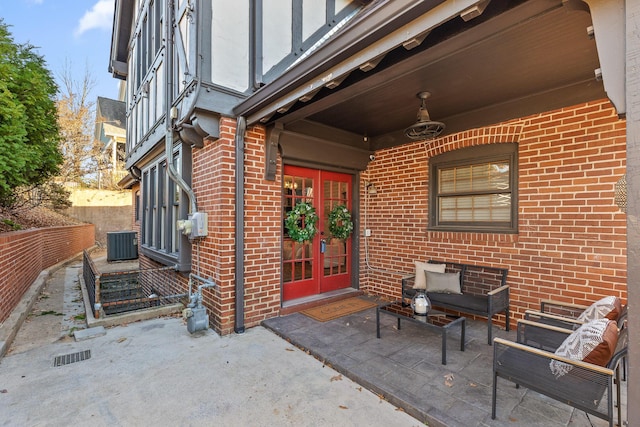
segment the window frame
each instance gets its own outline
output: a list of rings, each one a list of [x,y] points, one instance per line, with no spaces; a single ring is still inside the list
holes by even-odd
[[[518,234],[518,143],[499,143],[474,146],[448,152],[429,158],[429,172],[428,205],[429,209],[428,230],[437,231],[489,233],[504,234]],[[491,223],[476,221],[445,222],[440,219],[440,201],[445,197],[439,194],[439,171],[456,166],[468,166],[507,160],[509,165],[509,192],[511,196],[511,203],[509,221]],[[492,192],[483,192],[478,194],[504,194],[506,191],[496,191]],[[472,192],[460,192],[459,195],[470,195]],[[449,193],[448,196],[455,196],[456,193]]]
[[[140,227],[142,231],[140,246],[142,254],[164,265],[173,266],[179,271],[189,271],[191,267],[191,246],[187,237],[177,230],[176,220],[180,218],[186,219],[188,215],[187,197],[168,176],[166,155],[162,155],[147,164],[142,170],[141,194],[142,192],[141,223]],[[184,144],[180,143],[174,147],[172,159],[177,169],[182,172],[182,176],[189,185],[192,175],[183,171],[191,171],[191,149]]]
[[[136,224],[139,224],[141,217],[141,193],[140,189],[135,191],[134,200],[134,220]]]

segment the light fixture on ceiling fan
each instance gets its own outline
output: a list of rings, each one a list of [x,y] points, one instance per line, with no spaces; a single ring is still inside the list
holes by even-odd
[[[425,91],[417,94],[417,96],[422,102],[417,114],[417,122],[405,129],[404,132],[405,136],[413,140],[432,139],[440,135],[445,130],[445,124],[441,122],[432,121],[426,108],[426,100],[431,94]]]

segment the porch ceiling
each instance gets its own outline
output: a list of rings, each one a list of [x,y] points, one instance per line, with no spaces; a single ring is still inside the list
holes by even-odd
[[[546,0],[519,2],[492,0],[482,15],[466,22],[458,16],[434,28],[419,46],[408,50],[401,45],[387,52],[372,69],[354,68],[335,88],[323,87],[310,92],[309,96],[276,111],[247,108],[247,112],[263,122],[279,122],[287,129],[304,134],[324,133],[329,140],[333,129],[340,135],[340,142],[363,145],[363,136],[368,136],[370,150],[411,142],[403,134],[404,129],[416,121],[416,115],[420,102],[416,94],[422,91],[432,92],[426,104],[432,120],[443,121],[446,126],[445,134],[488,125],[510,119],[606,97],[603,84],[595,78],[595,70],[600,68],[595,40],[586,31],[592,24],[590,14],[583,8],[569,7],[577,3]],[[345,139],[345,132],[353,137]]]

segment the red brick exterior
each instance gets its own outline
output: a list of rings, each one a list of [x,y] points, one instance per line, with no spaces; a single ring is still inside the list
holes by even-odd
[[[265,170],[265,134],[263,128],[254,129],[250,127],[245,138],[245,235],[245,321],[247,327],[258,325],[262,320],[279,315],[281,298],[280,285],[281,230],[282,222],[281,163],[278,162],[275,181],[264,180]]]
[[[222,334],[233,332],[235,324],[235,126],[235,120],[222,118],[220,139],[213,141],[206,141],[203,149],[193,151],[193,188],[197,197],[198,209],[209,214],[209,235],[201,244],[193,246],[192,270],[204,277],[213,279],[218,286],[212,291],[204,290],[205,305],[209,308],[212,326]],[[279,177],[275,182],[264,180],[264,128],[249,128],[245,137],[245,260],[244,303],[246,327],[256,326],[263,320],[277,314],[280,306],[279,275],[281,198]]]
[[[614,184],[625,173],[626,155],[625,121],[618,118],[608,101],[603,100],[444,137],[429,143],[421,142],[379,151],[362,178],[375,184],[378,194],[369,197],[367,209],[367,227],[373,231],[368,243],[369,265],[379,271],[367,269],[362,246],[360,285],[366,292],[399,298],[401,275],[412,271],[414,260],[439,259],[509,268],[508,283],[511,289],[511,309],[514,320],[522,316],[525,310],[538,307],[541,299],[552,299],[585,304],[607,295],[616,295],[626,299],[626,217],[614,203]],[[519,192],[518,235],[428,232],[428,159],[434,155],[469,146],[517,141],[519,145]],[[364,230],[364,216],[360,224]]]
[[[26,230],[0,234],[0,323],[4,322],[9,316],[24,294],[42,271],[56,264],[71,258],[88,248],[94,245],[95,230],[93,223],[75,226],[65,226]]]
[[[368,264],[365,258],[365,238],[361,237],[359,287],[366,292],[392,298],[400,297],[400,277],[413,272],[413,261],[433,258],[508,268],[513,322],[521,317],[526,309],[537,308],[541,299],[552,298],[574,303],[588,303],[604,295],[618,295],[626,301],[626,217],[614,203],[614,184],[626,170],[625,121],[618,119],[608,100],[603,100],[443,137],[430,143],[418,142],[376,152],[376,158],[361,175],[360,236],[366,227],[373,231],[367,242]],[[517,142],[519,146],[519,234],[499,234],[432,232],[428,230],[428,159],[435,155],[471,145]],[[222,118],[220,138],[214,141],[205,140],[204,148],[193,150],[193,185],[199,209],[209,214],[209,236],[193,247],[192,270],[199,275],[213,280],[218,286],[213,291],[205,290],[204,301],[209,311],[211,325],[221,334],[232,333],[235,320],[235,119]],[[280,313],[281,158],[278,162],[275,182],[265,180],[264,149],[266,134],[263,126],[253,126],[245,135],[244,178],[245,216],[244,327],[251,327]],[[364,194],[364,181],[375,183],[377,194],[369,197]],[[141,266],[154,264],[141,256]]]
[[[198,244],[193,244],[192,261],[192,271],[203,277],[213,280],[218,286],[212,290],[208,289],[203,291],[205,304],[209,310],[210,322],[215,329],[224,334],[233,331],[234,308],[235,304],[234,279],[234,265],[235,243],[234,235],[235,219],[235,163],[234,142],[235,122],[222,119],[220,126],[220,138],[215,141],[205,140],[204,149],[194,150],[192,182],[197,199],[198,210],[207,212],[209,222],[208,237]]]

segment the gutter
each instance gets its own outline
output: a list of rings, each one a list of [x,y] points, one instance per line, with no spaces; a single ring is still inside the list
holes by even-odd
[[[237,121],[235,139],[235,151],[236,157],[235,168],[236,172],[235,187],[235,198],[236,202],[235,211],[235,234],[236,238],[235,251],[235,320],[234,331],[239,334],[245,332],[244,317],[244,296],[245,292],[244,283],[244,184],[244,156],[245,152],[244,147],[244,136],[246,129],[246,119],[242,116],[238,116]]]
[[[166,122],[165,149],[165,153],[167,160],[167,171],[169,176],[187,195],[189,201],[190,213],[197,213],[197,205],[195,193],[178,172],[175,167],[173,160],[174,122],[177,117],[177,110],[173,106],[173,101],[172,97],[173,91],[172,71],[174,62],[173,59],[173,50],[174,0],[167,0],[165,10],[165,18],[166,62],[164,67],[165,71],[165,77],[166,111],[165,118]]]

